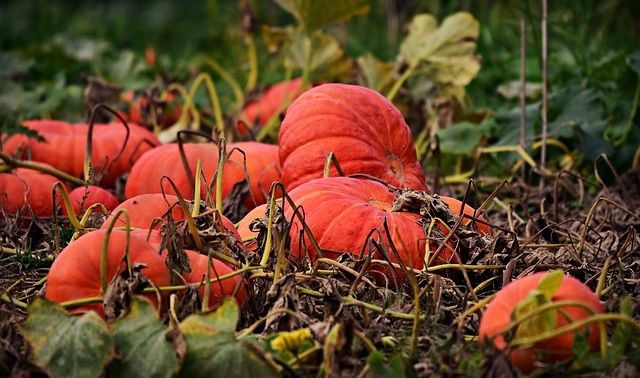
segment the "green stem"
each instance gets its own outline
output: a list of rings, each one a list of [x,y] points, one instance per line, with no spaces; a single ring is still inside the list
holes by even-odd
[[[131,263],[129,259],[130,233],[131,232],[130,225],[130,218],[126,209],[119,209],[110,220],[106,229],[101,251],[100,264],[100,277],[102,293],[105,294],[108,286],[108,250],[110,237],[116,222],[123,214],[125,219],[126,234],[125,249],[125,254],[127,261],[127,268],[131,276]]]
[[[393,86],[390,90],[386,97],[389,101],[393,101],[399,90],[407,79],[411,76],[417,67],[418,65],[416,64],[412,64],[403,72],[399,79],[395,82]]]
[[[227,158],[226,145],[226,140],[222,137],[219,142],[218,166],[216,176],[216,200],[215,198],[217,212],[222,215],[223,205],[223,181],[224,167],[226,163]]]
[[[79,186],[85,185],[84,181],[74,176],[72,176],[66,173],[47,165],[35,162],[29,161],[23,161],[12,157],[3,152],[0,151],[0,158],[8,167],[17,168],[24,168],[38,171],[47,174],[51,175],[59,179],[70,183]]]

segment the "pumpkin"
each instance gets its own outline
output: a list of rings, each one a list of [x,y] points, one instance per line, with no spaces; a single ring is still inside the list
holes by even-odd
[[[59,303],[104,295],[101,285],[100,264],[102,244],[106,234],[106,230],[96,230],[82,236],[68,246],[57,256],[49,271],[45,293],[45,297],[50,300]],[[129,257],[132,264],[145,264],[142,274],[157,286],[168,286],[170,282],[169,273],[165,265],[164,260],[155,247],[148,243],[140,233],[132,232],[130,236]],[[126,231],[113,230],[109,238],[107,265],[107,281],[111,282],[114,277],[125,269],[124,263],[126,240]],[[71,312],[82,312],[90,310],[94,310],[103,317],[104,311],[102,303],[94,303],[72,308]],[[158,308],[159,304],[155,293],[146,295]]]
[[[298,78],[291,80],[278,83],[268,88],[261,96],[247,104],[240,115],[240,121],[237,126],[238,133],[242,136],[249,135],[249,129],[255,130],[260,127],[264,127],[272,117],[280,111],[284,112],[289,104],[299,96],[302,90],[302,78]]]
[[[24,126],[39,133],[47,141],[41,142],[23,135],[13,135],[3,144],[2,149],[6,154],[16,154],[20,149],[25,155],[29,151],[32,160],[45,163],[71,175],[78,177],[83,175],[84,158],[86,147],[88,125],[83,123],[71,124],[63,121],[49,120],[34,120],[24,122]],[[158,139],[149,131],[140,126],[133,124],[129,124],[130,134],[126,145],[120,157],[114,161],[125,140],[126,131],[121,124],[95,124],[93,134],[92,162],[94,171],[105,173],[100,183],[105,186],[111,186],[118,177],[130,171],[132,163],[146,151],[159,144]]]
[[[331,177],[313,180],[294,188],[289,194],[294,203],[304,209],[304,219],[322,250],[325,257],[336,258],[340,253],[359,254],[371,230],[379,230],[382,238],[382,244],[387,248],[391,262],[399,262],[389,247],[391,241],[398,251],[401,259],[408,266],[418,269],[424,267],[425,245],[426,236],[423,227],[418,223],[421,218],[419,214],[392,211],[396,195],[385,186],[375,181],[342,177]],[[300,233],[303,228],[299,219],[295,217],[290,228],[291,248],[294,259],[301,259],[308,255],[312,262],[317,256],[309,237],[304,234],[304,241],[300,244]],[[445,248],[440,255],[440,261],[448,261],[452,255],[451,248]],[[294,210],[286,205],[284,213],[287,219],[291,219]],[[391,239],[387,238],[383,225],[385,217],[389,228]],[[379,252],[375,252],[372,258],[381,259]],[[430,247],[432,253],[437,249],[434,242]]]
[[[97,186],[89,185],[89,186],[76,188],[69,193],[69,197],[75,213],[80,216],[92,205],[100,203],[110,212],[120,204],[116,197],[112,193],[105,189]],[[63,214],[66,214],[66,210],[63,205]],[[98,212],[97,208],[94,212]]]
[[[0,207],[5,213],[12,214],[16,214],[20,217],[29,217],[32,213],[27,209],[30,208],[36,218],[49,217],[53,215],[53,205],[52,186],[60,180],[53,176],[30,169],[19,168],[11,172],[0,173]]]
[[[171,207],[171,212],[173,219],[177,221],[185,219],[184,213],[180,205],[177,197],[173,195],[165,195],[157,193],[145,194],[128,199],[116,207],[112,213],[116,213],[121,209],[126,209],[129,216],[129,223],[132,228],[146,229],[150,228],[155,219],[163,217]],[[241,240],[232,222],[227,218],[222,215],[222,223],[225,228],[233,234],[236,239]],[[124,217],[120,216],[115,222],[115,226],[125,227]],[[106,228],[111,218],[110,215],[103,224],[101,228]],[[156,222],[155,229],[160,228],[161,222]]]
[[[504,287],[489,304],[481,319],[479,330],[479,341],[491,340],[497,348],[503,349],[508,346],[502,334],[511,321],[516,306],[538,288],[541,281],[548,273],[540,272],[513,281]],[[535,369],[537,362],[551,363],[565,360],[573,355],[574,332],[568,332],[547,340],[537,343],[530,347],[521,349],[514,349],[509,352],[510,359],[515,366],[525,373],[529,373]],[[565,275],[562,279],[560,286],[552,297],[551,301],[573,300],[582,303],[597,313],[603,313],[602,304],[593,292],[580,281],[572,277]],[[591,315],[585,308],[573,306],[564,306],[561,311],[573,321],[578,321]],[[598,350],[600,339],[597,325],[595,323],[588,327],[589,332],[588,343],[592,351]],[[558,311],[556,329],[569,324],[569,320]],[[579,331],[584,332],[585,328]]]
[[[463,224],[468,227],[473,221],[473,229],[481,234],[490,236],[492,234],[492,230],[490,226],[483,223],[477,222],[470,218],[464,217]],[[460,217],[463,204],[463,202],[451,197],[443,196],[438,197],[446,204],[447,204],[453,214]],[[477,214],[474,208],[467,204],[464,204],[464,214],[470,217],[474,217],[478,219],[486,222],[486,218],[483,216]]]
[[[125,188],[125,197],[130,198],[137,195],[148,193],[161,193],[161,177],[166,176],[172,179],[183,196],[189,199],[193,198],[192,180],[188,177],[182,164],[178,144],[167,144],[149,151],[140,158],[133,167]],[[229,151],[235,147],[244,151],[247,157],[247,172],[249,176],[251,185],[250,189],[255,199],[255,205],[250,195],[244,198],[243,203],[249,209],[266,202],[266,198],[264,193],[268,192],[272,182],[279,179],[280,173],[277,155],[277,146],[253,142],[242,142],[226,146]],[[197,160],[201,160],[203,173],[207,180],[207,184],[211,185],[218,163],[218,147],[213,144],[187,144],[183,145],[186,157],[194,178]],[[234,152],[225,165],[223,177],[223,197],[228,196],[232,191],[234,185],[244,180],[243,157],[239,152]],[[165,193],[176,194],[172,186],[167,182],[163,182]],[[203,184],[201,195],[205,195],[207,189]]]
[[[149,94],[143,94],[137,97],[133,91],[125,91],[120,96],[120,100],[124,102],[128,107],[128,113],[119,113],[129,122],[140,125],[152,126],[151,115],[152,110],[149,104]],[[181,115],[182,107],[177,103],[175,95],[171,92],[167,92],[164,102],[159,98],[154,100],[157,105],[156,108],[158,125],[162,128],[166,128],[176,123]]]
[[[427,190],[424,173],[417,159],[411,132],[398,109],[382,95],[370,89],[356,85],[338,84],[325,84],[313,88],[300,95],[288,108],[279,133],[279,153],[283,182],[289,191],[301,184],[322,176],[326,158],[330,151],[334,153],[345,175],[360,173],[376,177],[396,187]],[[331,167],[332,176],[336,176],[336,169]]]
[[[226,297],[233,296],[235,291],[235,298],[240,305],[246,301],[247,297],[247,292],[245,288],[245,283],[241,275],[235,275],[233,277],[212,282],[210,286],[210,295],[208,305],[210,307],[214,307],[220,303]],[[198,290],[199,294],[203,299],[205,291],[205,286],[204,281],[206,277],[206,269],[209,264],[207,256],[189,250],[185,250],[192,271],[184,274],[185,280],[190,283],[202,283]],[[223,262],[216,259],[211,260],[212,266],[209,272],[211,280],[230,273],[234,270]]]

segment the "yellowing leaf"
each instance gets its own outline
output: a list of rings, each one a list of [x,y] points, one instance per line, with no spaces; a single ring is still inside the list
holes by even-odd
[[[357,15],[362,15],[368,13],[370,8],[368,0],[275,0],[279,5],[294,16],[307,32],[316,30],[326,24],[334,21],[345,20]]]
[[[381,93],[387,91],[392,85],[394,80],[393,63],[384,62],[379,60],[370,53],[364,55],[357,58],[357,62],[361,69],[365,79],[366,86]]]
[[[538,286],[538,290],[540,291],[550,300],[560,288],[564,277],[564,272],[561,270],[555,270],[545,275],[541,280]]]
[[[557,309],[551,309],[543,312],[529,319],[523,321],[517,326],[516,333],[516,338],[528,337],[542,334],[555,328],[557,323]],[[538,290],[533,290],[528,297],[521,301],[516,307],[512,315],[513,320],[520,320],[541,306],[551,302],[549,298],[542,292]]]
[[[423,74],[430,80],[436,83],[458,86],[465,86],[476,76],[480,68],[480,62],[475,53],[476,49],[476,43],[479,33],[479,23],[473,16],[465,12],[460,12],[447,17],[439,27],[435,18],[427,14],[420,14],[414,17],[409,26],[409,32],[401,44],[399,57],[405,61],[416,70],[416,74]]]
[[[329,35],[319,32],[315,32],[311,38],[311,57],[310,76],[312,82],[323,81],[340,81],[348,78],[353,64],[352,60],[346,56],[343,50],[336,39]],[[294,30],[291,32],[291,57],[295,68],[300,68],[304,67],[305,57],[305,44],[308,38],[303,34]]]

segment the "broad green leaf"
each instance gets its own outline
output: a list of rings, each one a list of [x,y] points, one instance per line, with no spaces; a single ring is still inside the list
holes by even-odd
[[[294,16],[303,27],[309,32],[319,29],[324,25],[333,21],[346,20],[354,16],[363,15],[369,12],[369,0],[325,0],[321,1],[315,0],[275,0],[279,5]]]
[[[27,320],[20,327],[21,331],[32,347],[34,354],[34,362],[52,377],[96,377],[102,375],[106,365],[115,356],[115,348],[114,341],[105,322],[93,310],[79,317],[71,316],[60,306],[38,297],[29,307],[29,314]]]
[[[109,375],[116,377],[171,377],[179,370],[179,363],[174,346],[166,337],[167,328],[158,318],[157,312],[151,303],[142,297],[133,297],[131,304],[130,312],[124,317],[113,324],[112,333],[120,355],[113,361],[109,368]]]
[[[518,338],[539,335],[556,327],[557,321],[557,315],[558,311],[555,309],[545,311],[540,314],[520,323],[516,330],[516,337]],[[544,293],[539,290],[533,290],[527,297],[518,303],[512,315],[512,320],[519,320],[542,305],[552,302]]]
[[[486,131],[479,125],[467,122],[461,122],[438,131],[436,135],[438,136],[440,150],[442,153],[464,155],[470,154],[479,144]]]
[[[249,340],[237,340],[235,336],[235,330],[239,317],[239,311],[236,303],[231,299],[226,301],[214,312],[191,315],[178,326],[183,335],[188,348],[180,375],[184,377],[274,377],[278,376],[277,372],[260,356],[250,348],[248,344],[256,345]]]
[[[640,51],[637,51],[627,57],[627,64],[640,78]]]
[[[480,68],[480,63],[475,54],[477,40],[479,33],[479,23],[473,16],[465,12],[460,12],[446,18],[438,28],[436,18],[427,14],[420,14],[414,17],[409,26],[408,34],[401,44],[399,56],[411,66],[425,65],[421,68],[421,72],[434,82],[460,86],[467,85],[475,76]]]
[[[388,364],[385,363],[383,354],[376,350],[369,355],[367,362],[370,372],[370,376],[373,378],[399,378],[406,377],[405,364],[400,356],[396,355],[391,358]]]
[[[364,76],[366,86],[381,93],[388,91],[393,84],[395,79],[393,70],[394,64],[378,60],[372,53],[368,53],[357,58],[357,62],[361,69]]]
[[[351,59],[347,57],[336,39],[329,35],[318,32],[311,37],[311,59],[310,76],[312,82],[323,81],[338,81],[346,79],[350,74],[353,63]],[[291,36],[291,58],[295,68],[301,69],[304,65],[305,59],[305,45],[308,37],[301,33],[292,30]]]
[[[541,280],[538,286],[538,290],[541,292],[550,300],[560,288],[562,284],[564,277],[564,272],[561,270],[554,270],[545,275]]]

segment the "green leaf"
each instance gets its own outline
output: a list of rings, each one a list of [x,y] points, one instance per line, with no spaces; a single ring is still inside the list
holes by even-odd
[[[275,0],[279,5],[294,16],[302,27],[308,32],[316,30],[328,23],[341,20],[346,20],[354,16],[363,15],[370,11],[369,0],[325,0],[321,1],[315,0]]]
[[[368,53],[357,58],[357,62],[361,69],[365,79],[366,86],[381,93],[386,92],[391,88],[395,79],[393,69],[393,63],[385,62],[378,60],[372,53]]]
[[[438,136],[440,151],[446,154],[451,154],[466,155],[471,153],[479,144],[485,134],[485,129],[479,125],[467,122],[460,122],[444,129],[439,130],[436,135]]]
[[[419,73],[423,74],[436,83],[447,84],[457,86],[465,86],[475,77],[480,68],[480,63],[475,53],[476,49],[476,43],[479,33],[479,23],[470,13],[460,12],[446,18],[439,27],[435,18],[428,14],[420,14],[414,17],[409,26],[409,32],[401,44],[399,57],[404,60],[411,66],[419,67]]]
[[[640,75],[640,51],[637,51],[627,57],[627,64],[639,77]]]
[[[396,378],[406,377],[405,364],[400,356],[396,355],[391,358],[388,364],[385,363],[383,354],[375,349],[368,357],[367,362],[370,372],[370,376],[373,378]]]
[[[141,297],[133,297],[131,304],[130,312],[124,317],[113,324],[113,336],[120,355],[109,367],[110,376],[125,377],[171,377],[179,370],[179,363],[174,346],[167,338],[167,328],[158,318],[157,312],[149,301]]]
[[[93,310],[79,317],[70,316],[62,307],[41,298],[36,298],[29,307],[29,315],[26,321],[21,325],[20,330],[33,348],[35,363],[53,377],[96,377],[102,375],[106,365],[115,356],[115,348],[114,341],[105,322]]]
[[[558,269],[550,272],[543,277],[540,282],[537,289],[541,292],[550,300],[560,288],[562,284],[564,277],[564,272]]]
[[[349,77],[353,63],[351,59],[347,57],[336,39],[329,35],[319,32],[315,32],[311,39],[312,52],[311,57],[310,76],[312,82],[323,81],[339,81],[344,80]],[[304,65],[305,59],[305,41],[307,37],[303,34],[292,29],[290,34],[291,40],[290,50],[292,62],[295,68],[301,69]]]
[[[179,325],[179,330],[183,333],[187,348],[183,368],[179,375],[186,377],[278,377],[277,373],[270,365],[266,363],[264,357],[253,351],[259,347],[248,339],[236,339],[235,330],[239,317],[238,307],[234,300],[228,299],[214,312],[191,315]]]

